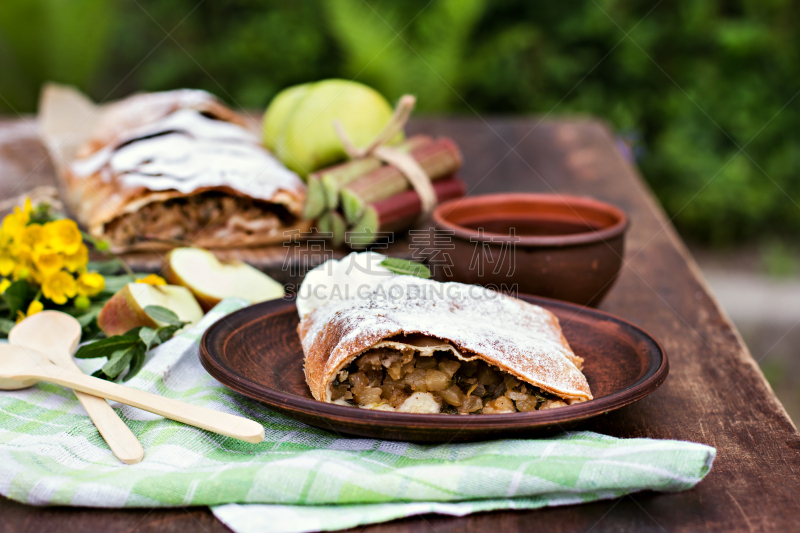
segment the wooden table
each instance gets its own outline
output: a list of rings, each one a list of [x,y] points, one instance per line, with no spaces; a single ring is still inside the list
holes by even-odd
[[[449,135],[463,148],[466,162],[462,175],[473,194],[507,191],[551,191],[592,196],[616,204],[628,212],[632,220],[622,274],[600,308],[623,317],[651,332],[665,346],[670,358],[670,376],[660,389],[644,400],[586,424],[584,428],[618,437],[643,437],[686,440],[709,444],[719,450],[712,471],[695,489],[677,494],[642,493],[590,504],[532,511],[487,513],[460,518],[429,515],[366,528],[378,532],[434,531],[438,533],[469,531],[731,531],[796,530],[800,521],[800,437],[728,318],[719,307],[697,267],[665,215],[635,169],[621,155],[608,129],[594,121],[544,121],[517,119],[432,118],[414,121],[413,131]],[[0,499],[0,531],[37,531],[55,528],[73,531],[225,531],[225,527],[204,508],[160,510],[98,510],[59,508],[35,508]],[[53,183],[52,169],[31,128],[19,120],[0,121],[0,200],[35,186]]]

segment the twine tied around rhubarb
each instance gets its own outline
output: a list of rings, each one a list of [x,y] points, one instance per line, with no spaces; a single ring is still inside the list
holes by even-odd
[[[361,159],[371,156],[397,168],[406,178],[419,196],[421,204],[420,214],[418,222],[423,222],[429,218],[438,201],[429,176],[414,158],[409,154],[385,144],[394,138],[404,127],[411,114],[417,99],[411,95],[405,95],[400,98],[392,116],[382,131],[364,148],[359,148],[354,145],[347,135],[340,121],[334,119],[333,126],[347,154],[350,159]]]

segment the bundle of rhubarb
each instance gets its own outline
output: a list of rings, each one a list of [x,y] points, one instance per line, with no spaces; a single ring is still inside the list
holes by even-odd
[[[312,173],[307,177],[307,195],[304,213],[306,219],[317,219],[319,231],[331,234],[334,246],[344,244],[346,232],[350,234],[348,244],[355,249],[368,246],[384,232],[394,232],[408,229],[416,223],[421,215],[422,203],[420,197],[400,170],[374,157],[367,157],[353,160]],[[465,185],[455,174],[462,164],[462,156],[457,146],[451,139],[444,137],[435,139],[417,134],[392,147],[409,154],[425,172],[431,180],[437,203],[464,196]]]

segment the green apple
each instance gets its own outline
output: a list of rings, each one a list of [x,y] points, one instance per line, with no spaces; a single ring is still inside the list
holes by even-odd
[[[276,96],[266,111],[264,122],[264,142],[286,166],[304,176],[315,170],[328,166],[345,158],[346,154],[333,126],[334,120],[339,120],[348,136],[356,147],[367,146],[384,127],[394,112],[388,101],[377,91],[358,82],[336,79],[330,79],[287,88]],[[400,141],[404,137],[399,133],[394,142]]]
[[[307,83],[287,88],[274,97],[269,106],[268,111],[269,120],[266,120],[267,113],[265,117],[263,131],[263,138],[265,147],[274,152],[276,149],[276,141],[285,127],[287,120],[291,115],[298,102],[301,101],[313,84]]]
[[[219,261],[215,255],[207,250],[199,248],[175,248],[168,253],[168,266],[165,272],[165,278],[171,283],[188,287],[203,309],[208,310],[227,297],[238,297],[254,303],[281,298],[285,295],[283,285],[248,264],[238,261],[224,263]]]

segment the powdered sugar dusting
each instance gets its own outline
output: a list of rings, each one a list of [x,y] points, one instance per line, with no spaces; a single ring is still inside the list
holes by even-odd
[[[73,161],[72,168],[78,176],[88,177],[106,168],[111,171],[103,173],[104,179],[115,179],[127,187],[144,187],[153,191],[176,190],[186,194],[205,187],[228,187],[258,199],[269,201],[281,190],[302,194],[304,187],[299,177],[284,166],[261,145],[257,136],[240,125],[209,118],[192,109],[182,109],[130,132],[117,142],[102,149],[86,158]]]
[[[557,319],[545,309],[482,287],[457,283],[444,283],[407,276],[395,276],[385,281],[375,289],[369,299],[358,301],[335,301],[313,311],[303,322],[310,321],[310,326],[301,340],[307,355],[315,343],[331,331],[337,332],[338,338],[326,365],[341,366],[379,340],[401,334],[421,334],[449,341],[462,352],[478,354],[481,358],[529,383],[562,397],[592,399],[587,380],[571,360],[576,358],[563,340]],[[333,368],[325,368],[325,375],[329,375]]]

